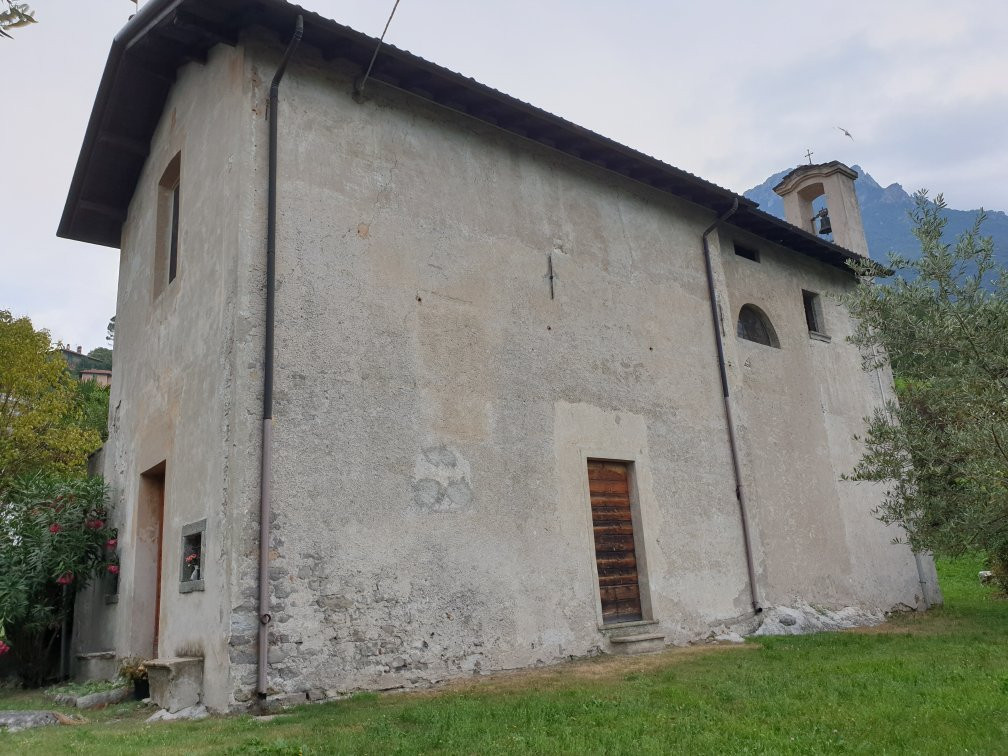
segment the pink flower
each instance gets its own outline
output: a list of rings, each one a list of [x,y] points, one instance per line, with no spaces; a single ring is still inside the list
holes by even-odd
[[[72,572],[68,571],[59,577],[56,582],[61,585],[68,585],[73,582],[74,576]]]
[[[86,521],[86,526],[91,529],[97,530],[102,528],[104,526],[104,522],[100,519],[94,519]]]
[[[3,641],[0,641],[0,656],[4,655],[10,650],[10,646]]]
[[[107,568],[109,573],[116,576],[119,572],[119,566],[115,564],[109,564]]]
[[[193,562],[197,560],[199,555],[197,553],[193,553],[188,556],[187,556],[185,560],[187,564],[191,564]]]
[[[52,523],[49,527],[49,531],[54,534],[61,532],[62,528],[59,523]]]
[[[112,538],[107,541],[106,546],[109,549],[115,549],[117,545],[117,540],[116,538]]]

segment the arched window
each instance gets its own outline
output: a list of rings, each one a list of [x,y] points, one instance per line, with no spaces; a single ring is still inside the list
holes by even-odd
[[[779,342],[770,320],[760,309],[753,305],[747,304],[740,309],[737,326],[737,335],[741,338],[774,347],[779,348]]]

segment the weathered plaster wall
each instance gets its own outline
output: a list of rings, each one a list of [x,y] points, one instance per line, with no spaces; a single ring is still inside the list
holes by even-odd
[[[721,246],[721,258],[726,275],[725,332],[739,412],[746,476],[760,556],[758,561],[767,602],[778,605],[819,604],[834,606],[853,605],[887,611],[897,604],[917,607],[921,590],[911,550],[890,544],[900,531],[883,525],[870,514],[881,501],[882,490],[878,485],[843,481],[840,476],[851,472],[862,451],[853,436],[863,432],[863,418],[883,402],[879,386],[891,387],[891,376],[864,373],[858,349],[847,341],[854,323],[836,298],[856,286],[852,276],[738,232],[738,242],[761,251],[759,263],[736,255],[731,241]],[[746,303],[756,304],[770,318],[781,344],[778,349],[736,337],[735,330],[739,309]],[[829,343],[809,336],[801,290],[819,293]]]
[[[324,68],[306,46],[285,79],[281,96],[277,338],[270,681],[275,692],[394,687],[480,671],[544,663],[608,648],[600,623],[585,460],[600,457],[632,461],[644,611],[670,642],[685,642],[750,611],[749,599],[699,237],[713,217],[706,211],[374,84],[361,105],[349,98],[353,72]],[[280,50],[252,37],[238,48],[215,47],[206,65],[182,68],[124,227],[115,376],[106,470],[116,501],[124,565],[119,605],[88,604],[87,612],[108,619],[112,634],[87,643],[145,656],[153,591],[136,583],[146,557],[139,547],[142,472],[166,460],[166,502],[160,655],[199,650],[207,656],[205,695],[212,708],[248,699],[254,686],[268,87]],[[844,338],[850,327],[842,310],[824,298],[831,343],[809,342],[799,292],[803,287],[827,294],[850,285],[844,273],[763,244],[763,262],[751,269],[714,235],[715,274],[722,297],[731,376],[737,390],[760,581],[769,603],[880,607],[915,603],[913,559],[869,516],[879,491],[838,481],[858,455],[850,438],[879,396]],[[152,297],[156,186],[165,164],[182,149],[182,230],[179,277],[160,297]],[[182,525],[208,520],[204,593],[178,594],[178,550]],[[770,313],[783,347],[776,351],[734,339],[734,315],[749,300]],[[556,275],[551,299],[546,256]]]
[[[228,512],[233,495],[229,480],[229,463],[241,419],[233,417],[237,258],[234,251],[243,235],[241,209],[251,126],[242,93],[247,84],[242,48],[215,47],[205,65],[190,64],[180,69],[123,228],[109,440],[106,450],[105,476],[112,489],[122,565],[118,604],[91,603],[89,625],[105,628],[103,637],[82,637],[86,644],[115,649],[119,655],[152,655],[156,532],[142,518],[151,500],[140,484],[142,473],[165,461],[165,489],[159,656],[198,652],[206,656],[205,699],[210,707],[226,708],[230,695],[226,630],[230,621]],[[181,203],[177,278],[155,297],[154,262],[158,183],[167,164],[181,150]],[[204,546],[204,592],[179,593],[182,526],[207,518]]]
[[[362,105],[349,97],[353,71],[332,72],[305,47],[288,74],[281,93],[275,476],[272,583],[274,628],[269,681],[279,691],[392,687],[477,671],[543,663],[602,649],[584,460],[592,456],[633,460],[642,530],[637,536],[646,568],[645,602],[669,641],[684,642],[750,609],[699,237],[713,217],[705,211],[374,84]],[[853,451],[841,441],[872,397],[848,353],[820,369],[798,351],[811,348],[789,333],[786,347],[770,355],[736,355],[735,379],[744,393],[744,439],[781,450],[746,458],[759,514],[759,571],[775,601],[798,595],[824,603],[866,603],[886,607],[912,599],[913,567],[896,548],[879,563],[894,570],[872,583],[861,532],[879,530],[867,517],[868,502],[837,491],[836,475]],[[250,507],[236,528],[231,654],[236,699],[247,699],[254,672],[254,492],[259,430],[249,423],[235,459]],[[802,259],[764,265],[762,276],[743,283],[722,254],[715,265],[722,289],[783,304],[801,275],[820,291],[836,286],[843,275]],[[238,364],[253,366],[260,357],[260,239],[253,234],[239,245],[247,285],[239,284]],[[249,44],[254,114],[263,106],[278,51]],[[252,217],[264,206],[266,123],[257,117]],[[257,378],[251,369],[236,375],[240,415],[257,416]],[[808,459],[812,485],[784,460]],[[554,258],[555,299],[546,278],[548,253]],[[803,324],[799,291],[790,322]],[[796,418],[788,427],[773,407]],[[821,397],[814,381],[828,381]]]

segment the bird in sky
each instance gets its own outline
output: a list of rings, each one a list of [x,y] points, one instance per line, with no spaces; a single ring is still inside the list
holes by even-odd
[[[842,127],[838,126],[837,127],[838,129],[844,133],[844,135],[851,139],[853,141],[854,138],[850,132]]]

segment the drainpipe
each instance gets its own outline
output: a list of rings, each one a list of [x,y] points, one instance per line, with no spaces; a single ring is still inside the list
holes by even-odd
[[[717,350],[718,362],[733,470],[736,486],[736,494],[740,513],[752,606],[756,614],[763,612],[763,607],[756,579],[756,573],[752,549],[752,539],[745,492],[741,470],[739,449],[735,428],[734,416],[727,374],[723,340],[721,331],[717,297],[714,280],[708,237],[718,226],[736,212],[739,204],[736,197],[731,208],[719,217],[703,232],[702,241],[708,290]]]
[[[294,33],[272,80],[269,97],[268,198],[265,344],[262,437],[258,594],[258,611],[259,615],[257,693],[260,700],[267,697],[268,638],[272,617],[270,613],[269,576],[272,469],[272,431],[275,321],[276,219],[276,196],[279,86],[289,62],[303,35],[303,18],[298,14]]]

